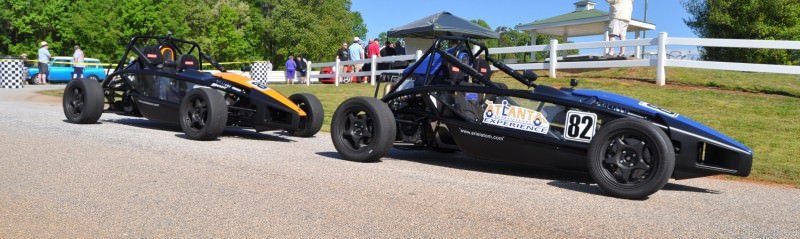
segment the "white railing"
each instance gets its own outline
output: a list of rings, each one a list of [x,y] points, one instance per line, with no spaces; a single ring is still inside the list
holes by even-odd
[[[800,41],[756,40],[685,38],[669,38],[667,33],[661,32],[658,38],[641,39],[618,41],[608,41],[573,43],[560,44],[554,38],[549,45],[539,45],[493,48],[488,49],[490,54],[529,53],[533,55],[537,52],[548,52],[551,57],[544,62],[532,63],[508,64],[513,70],[549,70],[549,78],[556,78],[558,69],[585,69],[608,68],[656,67],[656,84],[665,86],[666,80],[666,67],[675,67],[771,73],[790,74],[800,75],[800,66],[742,63],[672,59],[667,58],[667,46],[686,46],[709,47],[775,49],[800,50]],[[371,82],[375,84],[375,76],[385,72],[399,72],[403,70],[388,70],[380,71],[376,70],[377,63],[414,60],[421,58],[422,52],[418,51],[416,55],[407,55],[379,58],[374,58],[356,61],[342,61],[308,64],[312,67],[334,67],[334,74],[310,74],[309,78],[335,78],[337,87],[341,77],[370,76]],[[561,50],[602,49],[616,48],[621,47],[634,47],[636,59],[630,60],[582,61],[559,62],[559,57],[554,57]],[[371,63],[371,69],[356,73],[341,73],[341,66],[350,65],[357,63]],[[657,47],[655,59],[643,59],[642,57],[642,47]]]
[[[338,59],[334,62],[315,63],[309,62],[309,69],[327,67],[333,67],[333,74],[309,74],[309,78],[335,78],[335,85],[338,86],[342,78],[357,77],[364,77],[369,76],[371,84],[374,85],[377,76],[383,73],[399,73],[403,70],[377,70],[378,64],[381,63],[390,63],[408,61],[417,61],[422,55],[422,51],[417,51],[417,54],[392,56],[388,57],[371,58],[367,59],[346,61],[341,61]],[[364,69],[360,72],[342,72],[343,66],[359,64],[365,64],[370,62],[370,70]]]
[[[559,69],[623,68],[632,67],[656,67],[656,83],[663,86],[666,82],[666,67],[673,67],[741,71],[800,75],[800,66],[724,62],[671,59],[667,59],[667,46],[687,46],[710,47],[800,50],[800,41],[752,40],[723,39],[683,38],[669,38],[667,33],[661,32],[658,38],[605,42],[607,41],[559,44],[557,40],[551,40],[550,45],[542,45],[496,48],[489,49],[490,54],[521,53],[549,52],[549,56],[556,56],[558,50],[571,50],[626,47],[635,47],[638,59],[628,60],[593,61],[573,62],[559,62],[559,57],[551,57],[547,62],[537,63],[508,64],[513,70],[549,70],[549,77],[555,78]],[[641,59],[641,47],[653,46],[657,47],[656,59]]]

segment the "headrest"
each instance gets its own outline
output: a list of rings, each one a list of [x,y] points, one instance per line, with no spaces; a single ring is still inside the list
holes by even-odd
[[[178,59],[178,69],[179,71],[188,70],[199,70],[200,68],[199,62],[197,58],[192,55],[181,55]]]
[[[474,65],[475,70],[479,72],[481,74],[490,78],[492,74],[491,67],[487,61],[484,59],[479,57],[477,58],[476,58],[473,65]]]
[[[145,58],[150,61],[153,65],[158,65],[163,63],[163,58],[160,51],[158,47],[154,46],[147,46],[149,47],[145,47],[143,52],[142,52]],[[142,60],[141,60],[144,64],[148,61]]]

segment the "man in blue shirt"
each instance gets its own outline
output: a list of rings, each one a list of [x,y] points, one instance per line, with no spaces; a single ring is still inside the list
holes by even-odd
[[[38,51],[38,61],[39,75],[38,73],[39,82],[43,84],[47,84],[47,76],[49,73],[48,64],[51,57],[51,55],[49,51],[48,50],[48,46],[47,42],[43,41],[40,44],[40,48]]]
[[[356,61],[357,60],[361,60],[365,58],[364,48],[361,46],[359,37],[354,37],[353,44],[349,46],[350,60]],[[361,72],[362,68],[364,64],[362,63],[356,63],[355,65],[354,63],[354,68],[353,72]]]

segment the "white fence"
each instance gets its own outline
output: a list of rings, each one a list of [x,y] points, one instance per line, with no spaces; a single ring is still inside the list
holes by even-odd
[[[554,38],[549,45],[540,45],[494,48],[489,49],[490,54],[524,53],[549,52],[549,56],[557,56],[557,52],[561,50],[600,49],[627,47],[632,47],[636,49],[636,55],[641,56],[642,47],[653,46],[657,48],[657,57],[650,59],[616,60],[598,61],[559,62],[559,57],[550,57],[546,62],[534,63],[508,64],[513,70],[549,70],[549,77],[556,78],[558,69],[586,69],[607,68],[656,67],[656,83],[663,86],[666,82],[666,72],[665,67],[677,67],[701,69],[708,69],[800,75],[800,66],[741,63],[671,59],[667,58],[667,46],[686,46],[709,47],[800,50],[800,41],[754,40],[719,39],[687,38],[669,38],[667,33],[661,32],[658,38],[640,39],[608,42],[606,41],[559,44]],[[407,55],[352,61],[341,61],[310,64],[311,68],[318,67],[333,67],[335,74],[309,74],[311,78],[335,78],[337,87],[342,77],[361,76],[369,76],[373,85],[376,76],[384,72],[401,72],[401,70],[392,70],[380,71],[376,70],[377,63],[382,63],[398,61],[418,60],[423,53],[419,50],[416,55]],[[366,69],[358,73],[341,73],[341,66],[360,63],[371,63],[371,69]]]

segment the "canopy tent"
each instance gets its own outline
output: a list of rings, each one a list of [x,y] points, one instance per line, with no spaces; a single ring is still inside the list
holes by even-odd
[[[576,37],[598,35],[603,35],[608,38],[607,28],[611,18],[608,12],[595,9],[596,3],[588,0],[582,0],[575,3],[576,10],[570,13],[539,20],[526,24],[517,25],[516,29],[526,32],[534,39],[539,34],[558,36],[563,37],[565,42],[569,37]],[[642,31],[655,30],[656,25],[637,19],[632,19],[629,24],[628,32],[635,32],[638,39]]]
[[[459,17],[455,16],[448,12],[441,12],[430,16],[414,21],[403,26],[393,28],[389,30],[387,34],[389,37],[420,38],[428,39],[443,36],[457,36],[482,39],[489,38],[496,39],[500,37],[498,33]]]

